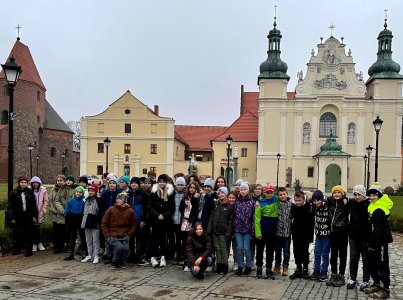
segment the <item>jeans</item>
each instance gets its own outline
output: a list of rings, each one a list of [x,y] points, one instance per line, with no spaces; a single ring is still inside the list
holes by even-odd
[[[287,237],[277,236],[275,238],[275,265],[280,266],[281,264],[282,251],[284,255],[283,260],[282,266],[288,266],[289,264],[290,257],[290,253],[291,237]]]
[[[251,267],[251,260],[250,239],[250,234],[248,233],[235,233],[236,244],[237,246],[237,251],[236,255],[237,261],[239,267],[243,267],[243,256],[245,252],[246,260],[246,267],[249,268]]]
[[[369,268],[368,253],[368,248],[366,240],[357,240],[350,237],[349,241],[350,247],[350,278],[355,281],[357,277],[358,266],[361,255],[363,266],[363,282],[369,282],[370,276]]]
[[[388,243],[378,248],[368,250],[368,255],[370,267],[370,274],[374,282],[379,285],[382,280],[385,289],[389,289],[390,283],[390,273],[389,262],[388,247]]]
[[[207,268],[208,267],[212,265],[213,261],[212,257],[208,256],[204,261],[203,259],[199,266],[200,268],[199,272],[197,272],[194,270],[194,266],[190,266],[190,270],[193,276],[195,276],[199,274],[203,274]],[[198,259],[197,257],[196,259]]]
[[[314,251],[314,271],[323,273],[327,273],[328,271],[329,262],[330,242],[330,237],[326,236],[316,236],[315,246]]]
[[[339,274],[344,275],[345,273],[347,258],[348,236],[347,232],[342,231],[340,232],[335,232],[331,233],[330,237],[331,245],[331,256],[330,260],[331,266],[331,270],[332,274]],[[337,273],[337,265],[338,259],[340,260],[339,269],[339,273]]]
[[[109,237],[108,241],[111,248],[112,247],[113,249],[112,262],[116,264],[121,264],[125,263],[130,251],[129,248],[129,240],[130,240],[129,236],[122,237],[124,238]]]

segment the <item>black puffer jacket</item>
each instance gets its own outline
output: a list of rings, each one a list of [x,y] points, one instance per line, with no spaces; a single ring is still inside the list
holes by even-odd
[[[210,217],[209,223],[208,225],[207,232],[209,235],[214,234],[220,235],[224,235],[229,239],[232,235],[232,226],[234,214],[234,205],[230,204],[223,204],[218,200]]]
[[[348,199],[345,197],[337,200],[332,197],[328,197],[328,205],[330,216],[330,228],[331,232],[338,232],[347,231],[349,227],[349,219],[350,207]]]
[[[148,206],[147,224],[152,226],[157,224],[161,224],[163,223],[167,225],[172,223],[172,215],[175,209],[174,196],[174,187],[170,184],[166,184],[164,191],[166,199],[159,197],[163,195],[159,195],[158,183],[153,185],[152,191],[149,197]],[[161,214],[164,218],[164,220],[158,220],[158,216]]]
[[[8,203],[8,212],[10,221],[15,220],[14,226],[22,225],[28,221],[33,223],[33,218],[38,218],[38,214],[35,197],[33,191],[28,187],[23,189],[17,188],[10,193],[10,197]],[[26,194],[25,195],[25,210],[24,212],[23,205],[22,193]]]
[[[368,199],[358,202],[353,199],[349,201],[350,209],[350,216],[349,233],[350,237],[356,240],[368,240],[369,236],[371,232],[371,226],[369,220],[368,205],[369,207],[370,202]]]

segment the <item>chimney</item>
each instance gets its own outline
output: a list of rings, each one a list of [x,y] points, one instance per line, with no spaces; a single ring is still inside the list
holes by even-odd
[[[243,114],[244,106],[244,85],[241,85],[241,99],[240,108],[240,112],[241,116]]]
[[[158,116],[159,116],[159,106],[158,105],[154,105],[154,114]]]

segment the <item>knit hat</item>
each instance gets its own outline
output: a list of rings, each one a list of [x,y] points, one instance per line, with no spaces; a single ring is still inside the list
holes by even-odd
[[[138,177],[132,177],[130,181],[130,184],[134,183],[138,183],[136,184],[140,185],[140,178]]]
[[[87,190],[94,190],[96,194],[97,192],[98,194],[98,185],[94,183],[92,184],[91,184],[87,186]]]
[[[20,176],[18,179],[18,184],[22,181],[26,181],[28,184],[28,178],[25,176]]]
[[[152,178],[146,178],[144,181],[145,184],[153,184],[153,182]]]
[[[376,182],[371,185],[371,186],[368,190],[367,194],[369,195],[372,194],[376,194],[380,199],[383,195],[383,190],[379,183],[377,182]]]
[[[239,178],[240,179],[236,180],[235,184],[237,185],[241,185],[244,181],[243,179]]]
[[[221,192],[225,194],[227,196],[228,195],[228,191],[227,187],[220,187],[217,191],[217,192]]]
[[[126,204],[128,199],[128,194],[124,192],[123,192],[121,193],[120,193],[117,195],[116,200],[118,199],[122,199]]]
[[[345,195],[345,190],[343,186],[341,185],[337,185],[333,187],[332,190],[332,194],[336,191],[338,191]]]
[[[126,184],[130,184],[130,179],[127,175],[123,175],[125,176],[120,177],[119,181],[122,181],[126,183]]]
[[[70,175],[69,174],[66,178],[66,180],[69,180],[73,182],[74,183],[75,183],[75,179],[74,176]]]
[[[265,193],[269,191],[273,192],[275,191],[274,187],[270,184],[266,185],[265,185],[263,189],[263,190]]]
[[[41,179],[39,177],[35,176],[31,178],[33,179],[30,180],[30,184],[35,183],[35,182],[41,184],[42,184]]]
[[[86,183],[87,186],[88,184],[88,178],[84,176],[81,176],[78,181],[78,182],[82,182]]]
[[[186,185],[186,179],[185,181],[184,177],[178,177],[176,180],[176,185]]]
[[[144,183],[146,178],[147,177],[140,177],[139,180],[140,178],[140,183]]]
[[[113,173],[110,173],[105,177],[109,180],[115,178],[117,178],[117,175]]]
[[[167,183],[169,182],[169,180],[168,175],[164,174],[162,174],[158,176],[157,182],[160,182],[161,180]]]
[[[240,185],[240,189],[245,189],[249,190],[249,184],[246,182],[242,182]]]
[[[365,197],[366,195],[366,190],[364,186],[362,185],[356,185],[353,189],[353,194],[356,193],[361,195]]]
[[[316,200],[322,200],[322,201],[326,199],[322,191],[318,190],[317,190],[315,191],[314,191],[312,195],[312,199],[313,201]]]
[[[204,186],[208,186],[212,188],[214,188],[215,182],[214,183],[214,179],[210,178],[207,178],[206,180],[205,178],[204,185]]]
[[[111,181],[115,182],[116,186],[117,184],[118,186],[119,182],[117,178],[113,178],[109,179],[108,183]]]
[[[81,190],[83,194],[83,196],[86,190],[85,188],[81,186],[77,186],[74,191],[76,192],[77,190]]]

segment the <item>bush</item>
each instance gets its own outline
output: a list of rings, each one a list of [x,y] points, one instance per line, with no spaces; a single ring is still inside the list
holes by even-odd
[[[399,195],[403,195],[403,183],[402,183],[395,185],[396,194]]]
[[[392,231],[403,233],[403,218],[402,218],[392,215],[390,218],[390,226]]]
[[[395,190],[390,186],[388,186],[384,189],[384,193],[386,193],[388,195],[393,195],[395,194]]]
[[[293,186],[295,190],[296,191],[297,191],[301,190],[303,186],[302,182],[298,179],[296,179],[293,184]]]

